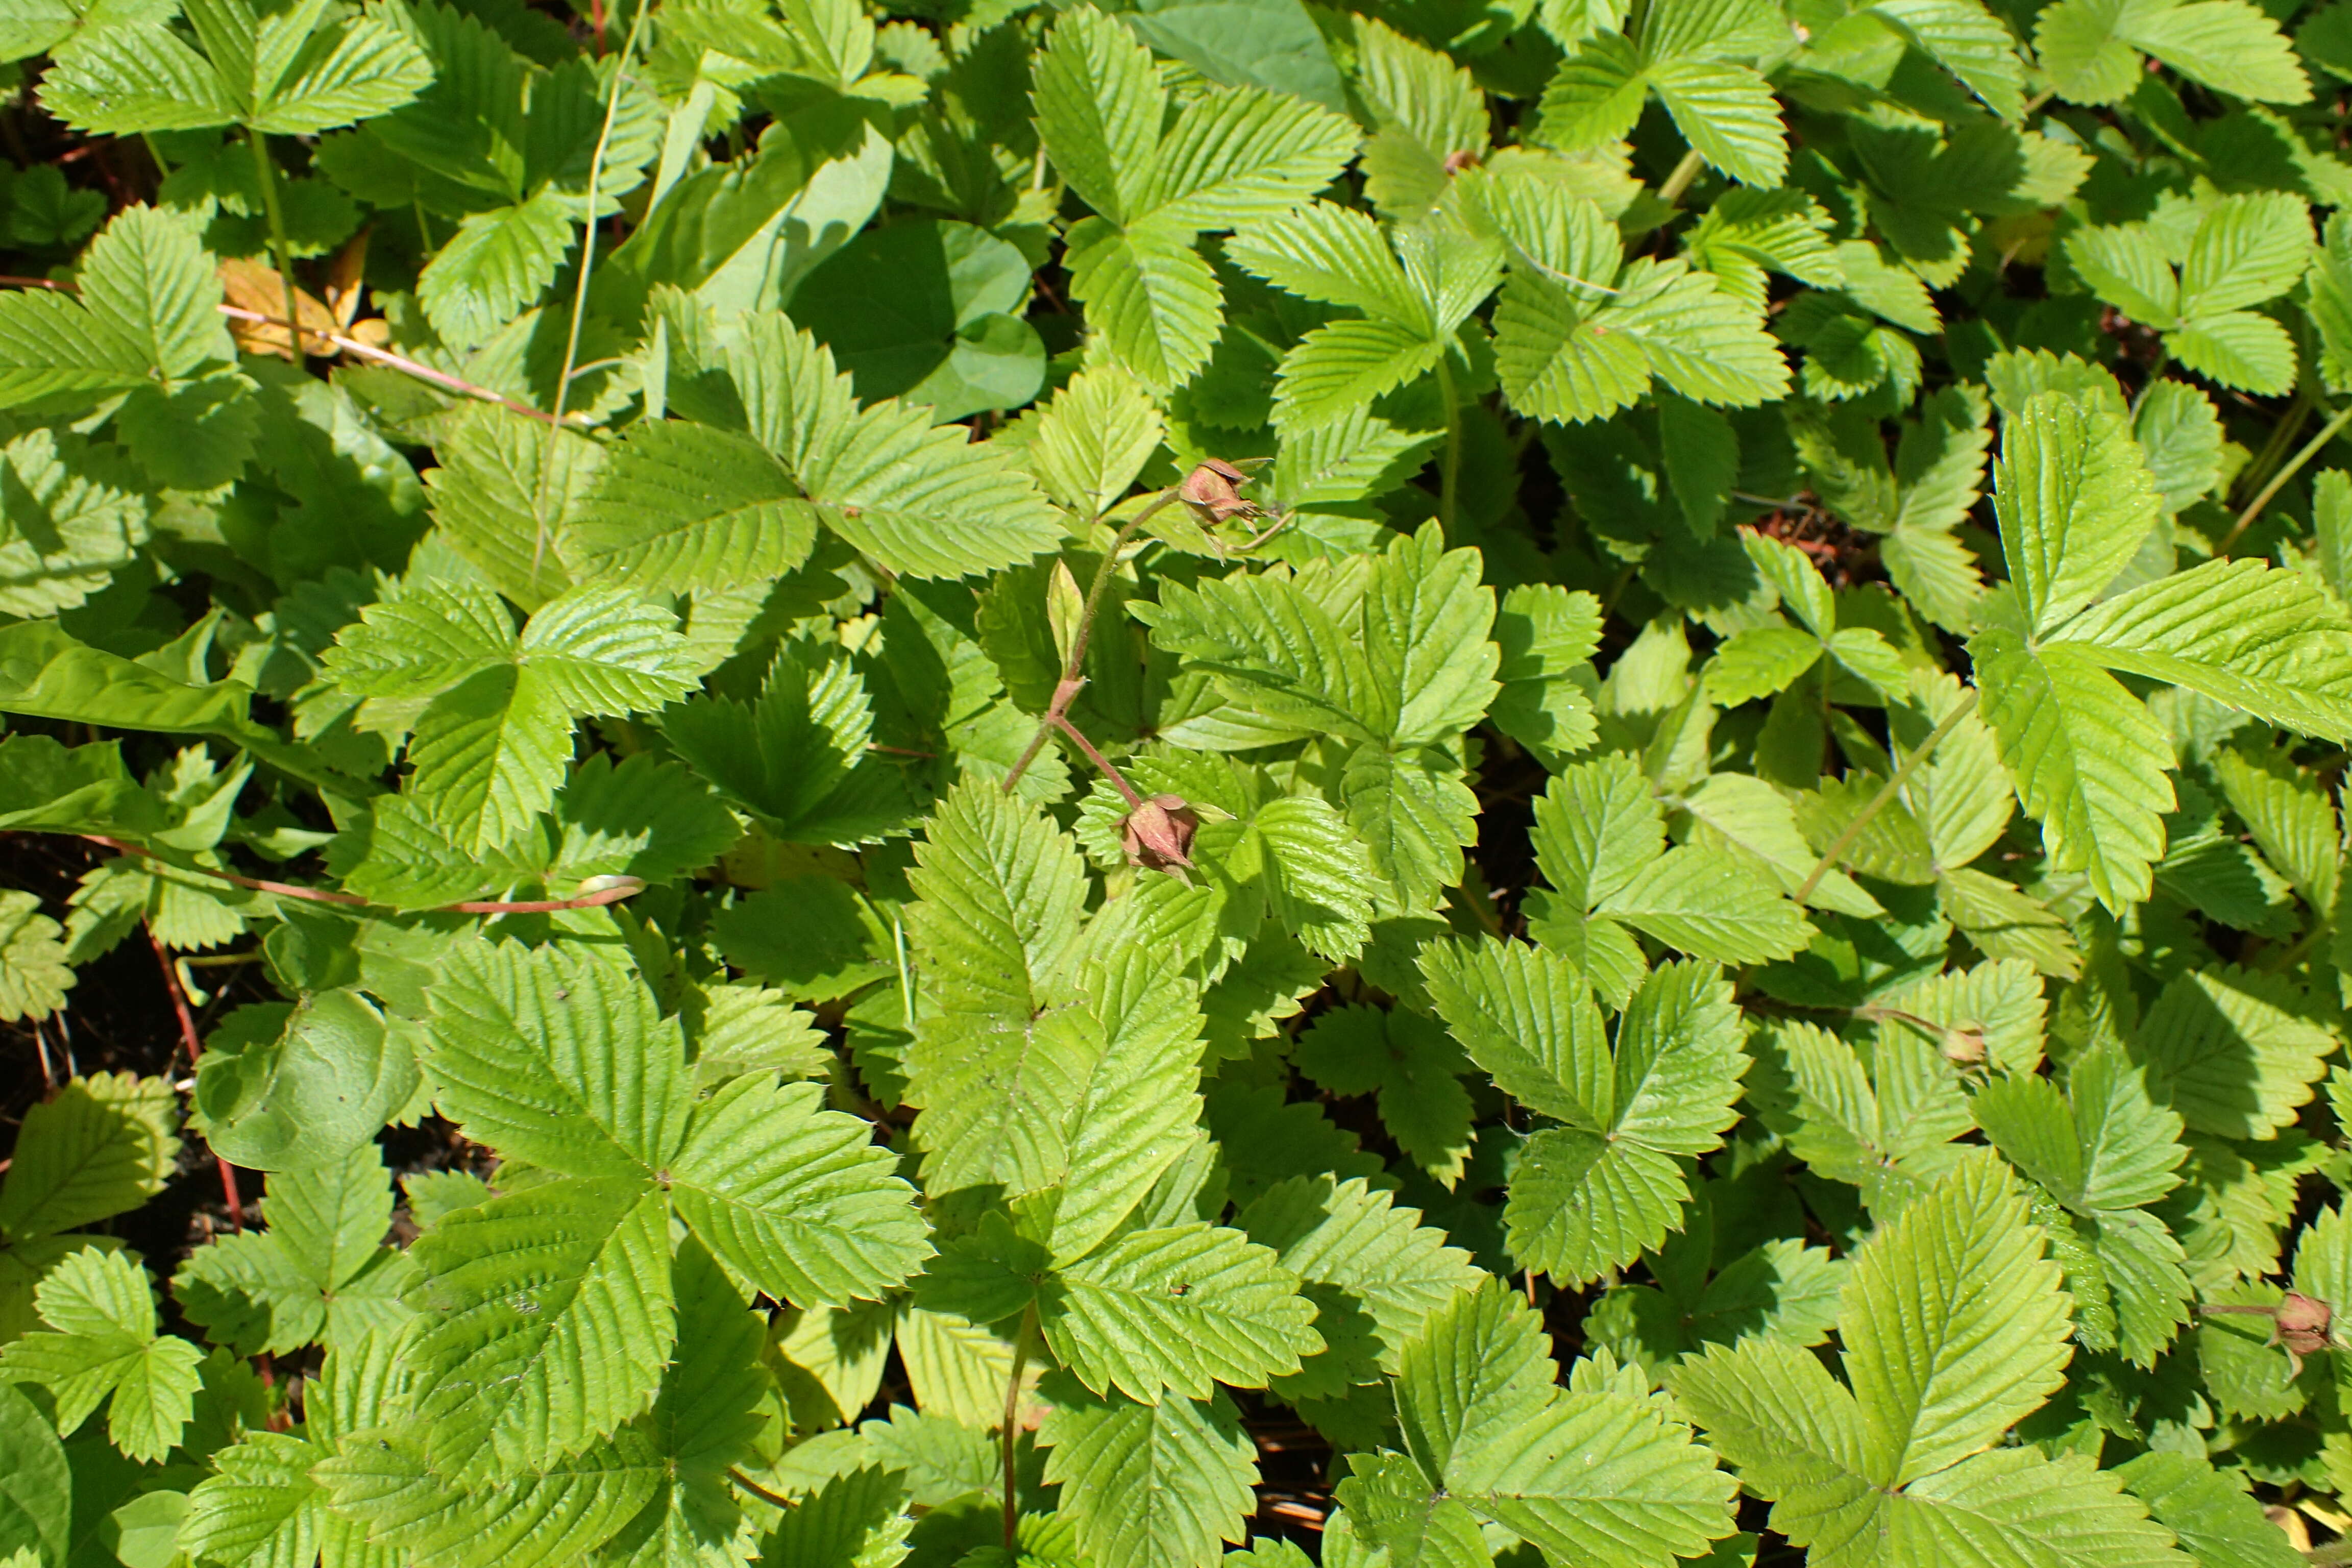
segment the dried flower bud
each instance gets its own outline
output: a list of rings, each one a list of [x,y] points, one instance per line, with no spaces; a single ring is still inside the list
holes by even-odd
[[[1465,169],[1478,166],[1482,155],[1474,150],[1455,150],[1445,154],[1443,165],[1445,173],[1449,175],[1458,174]]]
[[[1945,1058],[1959,1066],[1974,1066],[1986,1060],[1987,1049],[1981,1026],[1971,1021],[1963,1021],[1943,1030],[1940,1050]]]
[[[1214,525],[1234,517],[1253,518],[1259,512],[1255,504],[1238,496],[1238,486],[1247,482],[1250,476],[1230,464],[1213,458],[1204,460],[1188,473],[1180,489],[1181,498],[1208,524]]]
[[[2328,1347],[2332,1310],[2326,1302],[2292,1291],[2284,1296],[2275,1314],[2276,1340],[2297,1356],[2313,1354]]]
[[[1150,796],[1130,811],[1122,825],[1122,841],[1129,863],[1150,869],[1163,870],[1190,883],[1183,873],[1193,866],[1188,856],[1201,818],[1181,795],[1162,794]]]

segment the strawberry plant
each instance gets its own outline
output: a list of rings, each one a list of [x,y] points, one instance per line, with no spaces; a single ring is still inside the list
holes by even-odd
[[[2352,952],[2340,792],[2352,726],[2352,17],[2348,0],[1362,0],[1041,5],[1031,0],[17,0],[0,18],[0,1014],[16,1072],[0,1202],[0,1564],[7,1568],[1205,1568],[1221,1558],[1297,1568],[2269,1568],[2352,1562]]]

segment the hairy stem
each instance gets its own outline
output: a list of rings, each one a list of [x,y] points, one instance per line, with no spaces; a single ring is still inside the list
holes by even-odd
[[[1006,1388],[1001,1436],[1003,1545],[1009,1552],[1014,1549],[1018,1521],[1016,1456],[1020,1394],[1029,1355],[1038,1325],[1036,1307],[1034,1301],[1024,1309],[1015,1343],[1013,1358]]]
[[[2331,418],[2305,446],[2274,473],[2237,518],[2228,533],[2217,544],[2214,554],[2224,555],[2276,495],[2307,463],[2319,455],[2346,426],[2352,423],[2352,404]]]
[[[1083,666],[1094,626],[1119,563],[1120,554],[1144,523],[1178,498],[1179,489],[1172,487],[1158,493],[1121,527],[1102,559],[1091,584],[1054,697],[1034,736],[1007,774],[1001,787],[1010,794],[1055,729],[1064,723],[1068,707],[1084,685]]]
[[[1075,742],[1089,761],[1108,779],[1132,809],[1141,806],[1142,802],[1139,794],[1112,763],[1108,761],[1064,713],[1055,716],[1056,726]]]
[[[192,1073],[202,1053],[198,1030],[170,953],[150,923],[145,929],[152,951],[158,962],[189,1058]],[[245,1229],[243,1208],[233,1166],[223,1155],[215,1154],[228,1216],[233,1229],[240,1233]]]
[[[302,338],[298,304],[298,291],[291,266],[291,254],[274,165],[261,133],[248,126],[246,138],[252,153],[262,194],[277,266],[281,279],[289,335],[289,360],[299,366],[302,361]]]
[[[1791,897],[1801,907],[1824,877],[1874,819],[1893,799],[1939,743],[1977,705],[1979,694],[1972,687],[1896,769],[1887,782],[1833,840]]]
[[[602,167],[609,148],[617,115],[618,100],[635,55],[645,20],[652,9],[652,0],[639,0],[613,74],[599,136],[594,146],[585,188],[581,262],[573,299],[565,347],[554,395],[551,424],[562,426],[584,322],[586,300],[593,273]],[[547,496],[556,458],[558,437],[551,431],[546,441],[534,496],[535,542],[530,574],[534,586],[548,542]]]

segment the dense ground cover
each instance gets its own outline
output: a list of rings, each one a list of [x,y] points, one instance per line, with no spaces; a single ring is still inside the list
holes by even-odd
[[[2236,0],[1399,0],[1070,5],[701,0],[562,10],[507,0],[19,0],[0,16],[11,168],[0,188],[0,1005],[15,1079],[0,1197],[0,1564],[1196,1568],[1220,1558],[1353,1567],[2274,1568],[2352,1558],[2351,1243],[2342,781],[2352,710],[2352,7]]]

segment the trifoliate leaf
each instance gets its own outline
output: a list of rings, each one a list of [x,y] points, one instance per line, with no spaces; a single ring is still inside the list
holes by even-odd
[[[45,1384],[54,1397],[58,1426],[68,1433],[102,1404],[108,1405],[108,1433],[115,1447],[132,1458],[159,1462],[178,1444],[201,1382],[198,1349],[184,1340],[158,1337],[152,1287],[145,1270],[123,1252],[88,1247],[68,1255],[42,1279],[34,1295],[45,1328],[0,1348],[0,1379]]]
[[[1433,948],[1423,958],[1433,1002],[1465,1047],[1510,1093],[1567,1124],[1534,1134],[1513,1181],[1506,1218],[1515,1256],[1568,1283],[1589,1280],[1661,1244],[1688,1188],[1677,1160],[1713,1149],[1729,1122],[1745,1059],[1738,1046],[1737,1012],[1710,965],[1677,963],[1656,970],[1627,1005],[1613,1047],[1605,1046],[1599,1016],[1576,970],[1550,952],[1491,943],[1475,948]]]
[[[357,1147],[342,1160],[275,1176],[263,1206],[268,1228],[222,1237],[197,1250],[173,1279],[173,1291],[184,1312],[215,1341],[241,1350],[283,1354],[317,1342],[333,1348],[374,1330],[394,1331],[410,1316],[399,1295],[415,1275],[404,1255],[380,1247],[392,1224],[392,1194],[380,1152],[371,1142]]]

